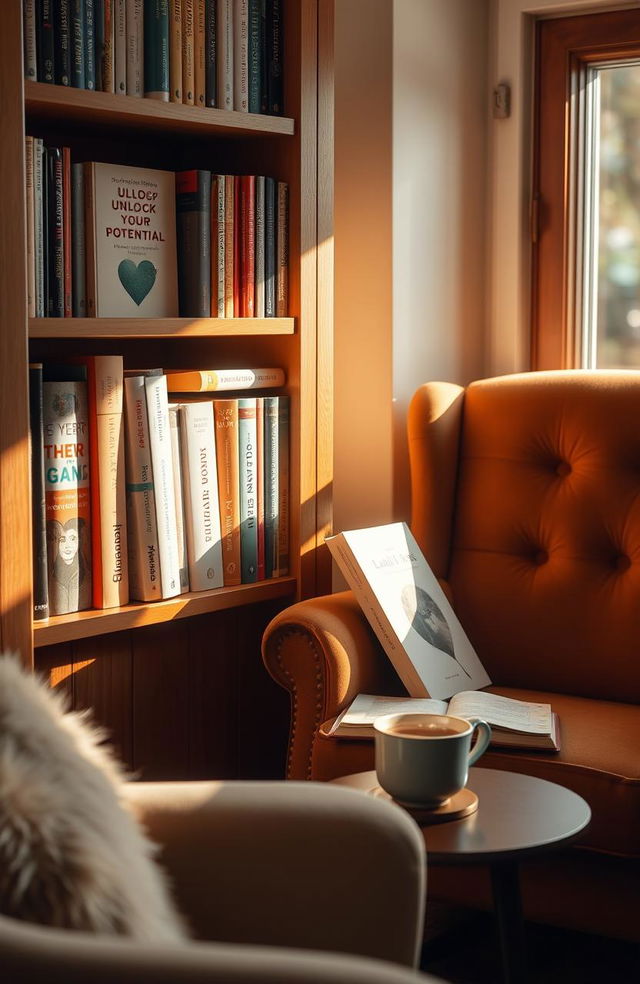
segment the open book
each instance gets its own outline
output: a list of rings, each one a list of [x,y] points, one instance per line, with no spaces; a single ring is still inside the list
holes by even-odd
[[[354,738],[370,738],[374,736],[373,722],[377,718],[388,714],[405,713],[420,713],[449,714],[467,719],[480,718],[487,721],[492,727],[491,745],[559,751],[559,731],[558,718],[549,704],[522,701],[486,692],[464,691],[453,696],[449,702],[427,698],[387,697],[359,694],[354,700],[338,717],[322,726],[321,733],[327,736]]]

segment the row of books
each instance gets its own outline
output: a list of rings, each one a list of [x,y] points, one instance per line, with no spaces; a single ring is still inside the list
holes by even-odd
[[[63,365],[38,363],[30,365],[31,444],[33,508],[34,620],[85,609],[121,607],[131,601],[151,602],[193,592],[287,575],[289,564],[289,398],[285,395],[230,395],[216,399],[206,395],[210,390],[272,388],[285,382],[281,369],[227,370],[165,374],[162,370],[124,371],[122,355],[96,355],[76,357]]]
[[[41,138],[26,136],[26,155],[28,309],[30,317],[286,317],[288,310],[288,184],[266,176],[213,174],[205,169],[174,172],[92,162],[72,163],[70,148],[45,146]]]
[[[283,113],[282,34],[282,0],[23,0],[25,77],[30,80],[198,106],[275,115]]]

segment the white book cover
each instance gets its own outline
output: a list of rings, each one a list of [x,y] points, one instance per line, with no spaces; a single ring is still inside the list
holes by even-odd
[[[175,498],[175,504],[178,544],[180,579],[181,594],[189,591],[189,584],[184,494],[182,474],[183,470],[182,454],[180,440],[179,404],[169,404],[170,427]]]
[[[403,522],[344,532],[326,540],[329,549],[411,697],[447,699],[458,692],[481,688],[490,684],[490,680],[444,593],[407,525]]]
[[[218,108],[226,110],[234,110],[234,36],[233,11],[233,0],[217,0],[217,20],[216,24],[217,42],[217,70]]]
[[[115,81],[115,94],[122,95],[127,95],[127,0],[113,0],[114,41]]]
[[[125,377],[124,382],[126,484],[130,596],[139,601],[154,601],[162,598],[159,551],[148,417],[144,381],[144,375]]]
[[[248,112],[248,43],[249,23],[248,0],[234,0],[233,19],[233,37],[234,41],[233,62],[233,108],[237,111]]]
[[[265,318],[265,176],[256,176],[255,185],[255,193],[256,197],[255,206],[255,316],[259,318]]]
[[[144,383],[147,402],[154,489],[163,598],[173,597],[180,594],[180,583],[178,541],[175,508],[175,493],[173,477],[173,467],[166,376],[144,376]]]
[[[144,97],[144,22],[143,18],[144,12],[144,5],[143,0],[127,0],[127,35],[126,39],[127,53],[127,95],[137,97]]]
[[[178,316],[175,198],[175,177],[172,172],[100,163],[86,163],[85,170],[87,275],[87,302],[89,317],[136,317],[151,318],[174,317]]]
[[[198,591],[224,586],[223,567],[213,405],[211,401],[184,404],[180,406],[180,430],[182,449],[188,560],[191,590]]]

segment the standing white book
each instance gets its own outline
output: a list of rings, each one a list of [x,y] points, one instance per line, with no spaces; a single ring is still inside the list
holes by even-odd
[[[248,112],[248,61],[249,13],[248,8],[249,0],[234,0],[233,21],[233,37],[234,41],[233,60],[233,107],[235,111]]]
[[[393,524],[344,532],[326,539],[327,545],[410,696],[446,699],[459,692],[477,689],[489,685],[491,681],[406,523]]]
[[[233,0],[217,0],[217,20],[216,24],[217,42],[216,54],[217,58],[218,109],[234,110],[234,45]]]
[[[192,591],[199,591],[223,586],[223,567],[213,405],[211,401],[181,404],[179,412],[185,500],[185,519],[190,587]]]
[[[169,410],[175,501],[175,508],[178,544],[180,582],[181,593],[189,592],[189,584],[184,494],[183,483],[183,460],[181,448],[180,434],[179,405],[169,403]]]
[[[176,317],[178,313],[177,282],[175,195],[175,176],[172,172],[100,163],[85,163],[85,180],[86,292],[89,317],[142,317],[147,318]]]
[[[144,382],[147,404],[158,536],[162,590],[162,598],[173,597],[181,593],[180,582],[178,540],[175,507],[175,493],[173,477],[173,466],[166,380],[164,375],[144,376]]]
[[[144,375],[125,377],[124,390],[126,447],[126,481],[130,594],[132,599],[140,601],[154,601],[162,598],[162,589],[152,463]]]

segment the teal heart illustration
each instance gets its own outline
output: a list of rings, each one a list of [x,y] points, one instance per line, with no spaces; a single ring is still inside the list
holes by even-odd
[[[139,306],[154,286],[157,270],[149,260],[143,260],[137,266],[130,258],[121,261],[118,267],[118,276],[125,290],[137,305]]]

